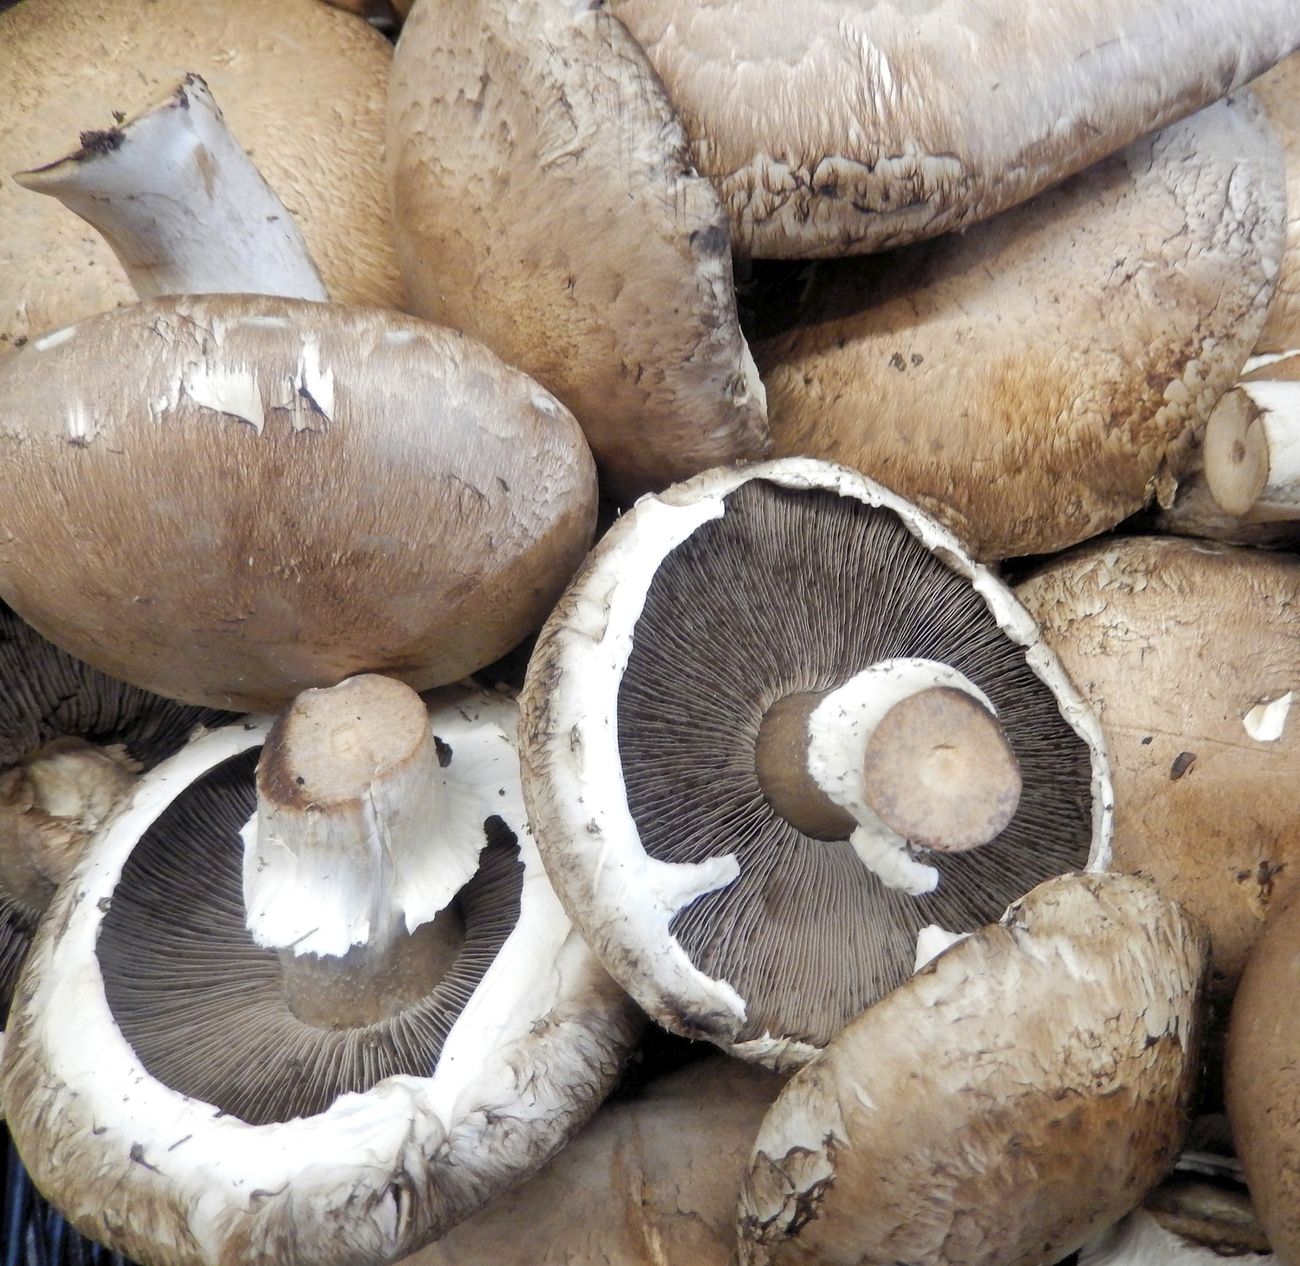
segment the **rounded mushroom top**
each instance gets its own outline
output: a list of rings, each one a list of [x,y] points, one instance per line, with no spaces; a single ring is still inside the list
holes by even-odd
[[[1079,0],[1030,7],[971,2],[893,3],[882,0],[805,0],[794,22],[782,0],[614,0],[611,9],[641,43],[681,114],[700,170],[717,183],[740,254],[801,257],[866,252],[925,238],[984,219],[1243,84],[1296,47],[1295,13],[1289,0],[1225,4],[1218,0],[1124,0],[1114,3]]]
[[[587,1127],[531,1181],[503,1195],[402,1266],[573,1266],[577,1263],[615,1263],[619,1266],[727,1266],[734,1262],[736,1202],[746,1154],[764,1114],[782,1085],[781,1078],[758,1067],[716,1055],[654,1081],[640,1096],[608,1102]]]
[[[1146,879],[1106,874],[1072,874],[1047,881],[854,1020],[780,1093],[758,1133],[740,1198],[740,1260],[746,1265],[909,1262],[921,1266],[1034,1266],[1058,1260],[1126,1211],[1161,1178],[1178,1151],[1196,1074],[1199,993],[1207,949],[1198,927]]]
[[[603,4],[550,0],[459,0],[417,7],[402,32],[390,96],[388,155],[399,255],[414,312],[465,330],[532,375],[571,408],[589,438],[607,494],[625,501],[712,466],[766,455],[765,393],[739,326],[726,219],[712,185],[694,169],[680,124],[644,54]]]
[[[0,448],[9,481],[0,517],[0,595],[45,635],[106,672],[175,698],[217,706],[277,706],[307,686],[332,684],[357,671],[387,671],[419,689],[453,681],[499,657],[539,625],[590,543],[596,508],[595,471],[584,440],[573,418],[548,392],[467,337],[399,314],[255,296],[167,298],[102,315],[34,341],[0,365]]]
[[[513,744],[515,705],[505,697],[460,691],[436,699],[427,741],[435,755],[435,801],[477,804],[477,869],[432,919],[383,943],[370,939],[343,957],[261,947],[245,924],[246,857],[263,823],[254,772],[271,722],[259,718],[203,737],[142,780],[128,809],[96,842],[59,896],[30,957],[11,1022],[1,1084],[15,1140],[36,1182],[81,1230],[149,1266],[193,1266],[240,1261],[377,1265],[411,1252],[542,1162],[587,1118],[611,1085],[635,1030],[628,1005],[566,920],[540,867],[524,816]],[[356,846],[379,848],[389,833],[422,836],[427,867],[440,866],[447,825],[464,826],[454,810],[402,821],[405,792],[380,775]],[[362,998],[354,983],[389,984],[395,963],[400,996]],[[341,833],[349,826],[331,806],[320,810]],[[356,1003],[370,1014],[340,1014]],[[321,1006],[319,984],[333,985]]]
[[[1208,927],[1213,949],[1209,994],[1216,1005],[1226,1004],[1268,914],[1296,885],[1300,870],[1293,785],[1300,772],[1300,726],[1294,706],[1300,685],[1300,561],[1288,555],[1177,538],[1141,537],[1103,539],[1046,562],[1017,587],[1017,593],[1099,717],[1111,760],[1115,804],[1113,868],[1146,875]]]
[[[1225,1099],[1234,1141],[1260,1222],[1276,1255],[1286,1264],[1300,1259],[1300,1074],[1296,1060],[1300,1023],[1294,1001],[1300,982],[1300,894],[1294,892],[1271,913],[1259,941],[1248,960],[1232,1007],[1224,1074]]]
[[[1194,438],[1251,353],[1276,281],[1285,211],[1280,155],[1258,107],[1247,92],[1156,133],[1033,200],[970,230],[882,257],[821,263],[788,312],[773,314],[776,329],[753,345],[768,391],[774,445],[779,454],[817,456],[854,466],[916,501],[953,529],[981,560],[1056,551],[1113,526],[1155,497],[1167,502],[1191,457]]]
[[[340,303],[403,304],[382,170],[383,119],[391,48],[368,24],[314,0],[224,0],[217,4],[183,0],[97,0],[92,6],[61,0],[25,0],[0,17],[0,173],[0,220],[6,231],[0,242],[0,354],[42,333],[136,299],[109,247],[57,203],[19,188],[7,175],[51,161],[81,131],[111,144],[114,115],[131,115],[192,71],[207,79],[235,134],[296,220],[331,296]]]
[[[542,631],[521,700],[525,791],[545,862],[568,911],[612,972],[659,1023],[775,1065],[802,1062],[860,1010],[911,972],[917,935],[928,923],[970,932],[1046,876],[1106,859],[1110,797],[1098,730],[1024,610],[989,572],[969,562],[952,536],[899,498],[842,467],[792,460],[706,474],[636,504],[599,543]],[[1008,821],[957,799],[943,832],[975,823],[980,846],[966,852],[912,847],[873,794],[866,756],[893,709],[906,700],[948,688],[973,701],[999,736],[980,775],[1017,794]],[[943,721],[916,742],[917,762],[962,751]],[[904,766],[883,784],[911,795]],[[762,739],[773,725],[794,736],[783,759],[781,737]],[[815,820],[780,808],[792,800]]]

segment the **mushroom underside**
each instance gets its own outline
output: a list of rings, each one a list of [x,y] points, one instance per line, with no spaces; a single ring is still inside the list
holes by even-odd
[[[297,1019],[286,1003],[277,952],[257,946],[246,928],[242,884],[243,844],[240,833],[255,808],[254,770],[260,748],[229,759],[203,776],[148,829],[127,862],[98,939],[98,953],[108,1002],[119,1027],[150,1074],[173,1089],[253,1124],[265,1124],[324,1111],[340,1094],[364,1091],[392,1075],[431,1076],[446,1036],[517,921],[523,877],[514,835],[500,818],[488,819],[480,870],[456,899],[464,930],[462,946],[449,969],[424,998],[384,1020],[358,1028],[322,1029]]]
[[[789,1031],[791,999],[802,1013],[797,1038],[822,1046],[846,1021],[910,975],[916,934],[929,923],[966,932],[996,919],[1009,902],[1053,874],[1085,866],[1093,827],[1089,749],[1064,720],[1054,694],[1028,664],[1024,649],[1006,636],[982,596],[912,535],[892,511],[823,491],[795,492],[755,479],[728,496],[725,515],[703,525],[670,555],[651,583],[618,696],[618,733],[629,806],[646,853],[658,861],[689,864],[734,853],[741,872],[736,882],[697,899],[676,915],[669,927],[699,971],[729,982],[748,1003],[742,1040]],[[860,863],[848,840],[819,840],[803,834],[771,810],[755,771],[754,748],[761,719],[774,701],[790,693],[825,691],[868,666],[893,657],[923,657],[949,663],[987,693],[1020,764],[1025,786],[1017,813],[993,842],[962,857],[924,853],[941,877],[934,893],[916,898],[887,887]]]

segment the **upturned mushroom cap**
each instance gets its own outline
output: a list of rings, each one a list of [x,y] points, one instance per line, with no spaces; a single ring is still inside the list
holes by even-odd
[[[13,986],[39,917],[79,857],[87,839],[118,811],[139,775],[179,749],[197,728],[233,721],[232,715],[178,704],[107,677],[48,642],[0,604],[0,820],[0,1031],[9,1008]]]
[[[1290,1266],[1300,1262],[1300,1068],[1295,1055],[1300,1046],[1300,1014],[1294,1002],[1300,985],[1300,904],[1294,891],[1269,914],[1268,922],[1246,965],[1232,1008],[1224,1078],[1226,1103],[1235,1142],[1260,1221],[1279,1260]]]
[[[1296,47],[1300,34],[1289,0],[1069,2],[1031,6],[964,2],[920,5],[863,0],[818,0],[801,4],[796,21],[782,0],[612,0],[611,9],[642,45],[682,116],[698,168],[718,185],[738,252],[760,256],[809,257],[870,251],[930,237],[988,217],[1246,83]]]
[[[1096,726],[1023,609],[989,572],[971,563],[948,533],[903,500],[843,467],[793,460],[710,472],[636,504],[597,545],[540,634],[521,701],[525,790],[538,842],[562,902],[611,972],[661,1025],[778,1067],[803,1063],[853,1016],[912,972],[917,934],[930,923],[954,932],[973,931],[1046,876],[1104,861],[1108,850],[1108,785]],[[871,806],[862,758],[882,720],[903,697],[951,686],[983,707],[998,744],[1009,743],[1020,788],[1010,823],[983,834],[971,852],[918,849]],[[781,811],[759,737],[782,701],[821,696],[790,762],[804,790],[840,810],[843,824],[825,831]],[[1007,778],[1007,762],[997,759],[989,778]],[[944,744],[939,730],[921,752]]]
[[[1177,1154],[1195,1073],[1198,991],[1207,953],[1202,934],[1149,881],[1127,876],[1096,874],[1055,877],[1012,906],[1002,920],[956,945],[850,1024],[779,1096],[758,1134],[740,1201],[741,1262],[748,1266],[805,1263],[827,1266],[1039,1266],[1056,1261],[1129,1209],[1160,1177]]]
[[[392,313],[250,296],[163,299],[109,313],[34,341],[0,365],[0,447],[8,482],[0,517],[0,595],[45,635],[106,672],[170,697],[219,706],[276,706],[307,686],[332,684],[357,671],[385,671],[420,689],[456,680],[497,658],[540,624],[591,541],[596,505],[595,471],[579,428],[555,398],[467,337]]]
[[[80,1230],[149,1266],[223,1266],[260,1261],[285,1266],[375,1266],[408,1254],[548,1159],[611,1087],[636,1028],[627,1003],[565,919],[540,867],[524,818],[512,742],[515,707],[507,698],[455,692],[431,717],[444,797],[476,799],[482,848],[478,872],[451,902],[463,927],[459,950],[426,995],[371,1023],[329,1023],[299,1019],[282,987],[281,954],[253,943],[242,899],[245,840],[257,831],[253,767],[270,725],[266,718],[215,731],[142,778],[130,808],[93,844],[42,925],[16,1000],[0,1083],[14,1138],[37,1184]],[[441,821],[428,820],[428,866],[437,865]]]
[[[955,531],[980,559],[1055,551],[1109,528],[1156,496],[1167,499],[1214,402],[1234,382],[1258,335],[1273,286],[1282,242],[1284,201],[1277,144],[1248,94],[1204,110],[976,229],[878,259],[819,265],[796,310],[780,318],[784,330],[754,344],[767,387],[776,451],[845,461],[916,501]]]
[[[403,306],[381,161],[384,105],[392,50],[382,36],[355,17],[313,0],[223,0],[218,4],[183,0],[95,0],[24,0],[0,19],[0,220],[0,355],[25,340],[135,299],[132,288],[108,247],[54,201],[27,192],[8,178],[11,173],[36,167],[65,152],[80,131],[111,138],[115,113],[131,115],[191,72],[203,75],[223,107],[232,130],[298,223],[332,297],[339,302]]]
[[[1300,880],[1300,851],[1294,789],[1300,770],[1300,727],[1290,710],[1300,681],[1300,559],[1182,539],[1148,538],[1099,541],[1048,563],[1016,590],[1100,719],[1112,763],[1115,805],[1112,869],[1147,875],[1208,928],[1213,951],[1210,996],[1216,1007],[1226,1005],[1268,913]]]
[[[712,186],[693,169],[685,137],[650,63],[604,5],[558,1],[459,0],[417,7],[404,28],[396,57],[390,101],[388,152],[399,256],[413,312],[465,330],[538,379],[574,412],[587,434],[609,495],[627,500],[717,464],[764,455],[767,445],[764,392],[738,324],[726,219]]]
[[[407,1262],[403,1266],[577,1266],[580,1262],[616,1266],[732,1266],[735,1249],[735,1208],[746,1157],[764,1115],[783,1083],[774,1073],[717,1056],[658,1080],[636,1099],[607,1103],[588,1126],[530,1182],[507,1193]]]

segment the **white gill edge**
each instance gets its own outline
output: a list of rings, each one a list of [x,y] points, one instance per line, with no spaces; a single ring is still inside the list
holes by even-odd
[[[1100,724],[1041,635],[1034,618],[992,572],[971,560],[955,536],[904,499],[847,467],[805,458],[789,459],[710,471],[660,493],[645,496],[620,520],[594,555],[570,616],[552,630],[559,684],[549,692],[546,762],[554,773],[546,794],[565,831],[565,857],[552,859],[551,877],[613,974],[643,982],[637,998],[654,1014],[656,1006],[675,1016],[684,1004],[696,1017],[708,1017],[715,1041],[729,1033],[734,1052],[787,1067],[811,1057],[816,1049],[772,1034],[739,1045],[733,1040],[745,1020],[745,1002],[729,983],[697,970],[668,927],[675,915],[699,896],[733,882],[740,870],[733,854],[698,864],[660,863],[644,853],[629,807],[619,759],[617,720],[618,691],[648,589],[665,556],[706,523],[723,515],[725,498],[743,484],[759,478],[795,490],[823,489],[893,511],[916,538],[974,586],[1007,636],[1024,648],[1030,669],[1052,689],[1063,717],[1091,752],[1094,816],[1088,870],[1106,870],[1110,860],[1113,794]]]
[[[528,1103],[519,1103],[519,1069],[508,1048],[527,1039],[535,1022],[589,980],[594,961],[575,936],[549,885],[529,830],[518,830],[520,860],[526,867],[518,922],[448,1036],[433,1078],[390,1077],[364,1094],[346,1094],[318,1115],[260,1127],[218,1113],[212,1105],[185,1097],[152,1078],[135,1057],[108,1008],[95,948],[103,916],[137,839],[186,786],[223,761],[264,741],[272,719],[262,718],[205,735],[142,778],[129,808],[87,854],[70,886],[71,908],[61,933],[40,943],[36,987],[28,1005],[31,1037],[47,1061],[49,1080],[73,1098],[65,1114],[69,1128],[90,1128],[105,1167],[129,1171],[139,1155],[174,1189],[174,1202],[188,1213],[190,1231],[214,1264],[236,1218],[258,1216],[251,1192],[285,1193],[284,1200],[308,1198],[326,1208],[342,1207],[359,1190],[383,1190],[401,1167],[413,1172],[456,1163],[457,1148],[443,1145],[458,1123],[483,1105],[546,1125],[560,1109],[539,1091]],[[514,702],[487,698],[479,704],[485,717],[513,733]],[[502,817],[525,822],[518,783],[500,799]],[[456,1139],[457,1147],[473,1147],[477,1134]],[[376,1215],[397,1208],[392,1201],[375,1205]]]
[[[97,230],[113,250],[140,300],[167,294],[252,293],[324,301],[328,295],[295,222],[228,128],[203,79],[188,75],[175,89],[115,130],[115,146],[80,152],[16,178],[26,188],[53,196]]]
[[[849,840],[860,861],[886,886],[917,896],[933,891],[940,879],[938,869],[915,858],[907,839],[884,823],[868,804],[863,770],[866,748],[878,724],[895,705],[921,691],[942,686],[960,691],[975,699],[995,717],[997,712],[987,695],[956,669],[937,661],[918,658],[895,658],[874,663],[826,695],[809,717],[806,764],[810,775],[831,801],[848,811],[858,824]]]
[[[968,938],[972,933],[957,933],[951,932],[935,924],[929,924],[922,928],[917,934],[913,972],[918,972],[946,950]]]
[[[1078,1266],[1227,1266],[1231,1263],[1241,1266],[1281,1266],[1275,1255],[1251,1253],[1226,1257],[1166,1230],[1147,1211],[1139,1209],[1085,1244],[1079,1251]]]

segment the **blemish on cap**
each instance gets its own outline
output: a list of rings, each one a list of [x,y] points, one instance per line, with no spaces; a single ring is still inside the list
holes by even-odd
[[[417,332],[412,330],[389,330],[384,333],[383,338],[384,342],[393,345],[403,345],[412,341],[417,337]]]
[[[1272,742],[1280,738],[1284,730],[1286,720],[1295,692],[1289,691],[1282,696],[1269,702],[1257,704],[1248,711],[1243,718],[1243,725],[1249,737],[1259,742]]]
[[[49,350],[58,346],[69,340],[75,334],[75,326],[68,326],[36,339],[32,345],[37,351]]]
[[[559,417],[559,411],[555,400],[549,396],[534,392],[530,397],[530,403],[539,411],[551,417]]]
[[[251,426],[260,435],[266,421],[256,372],[245,366],[229,368],[198,363],[187,367],[182,380],[183,390],[194,402],[202,407],[229,415]]]

